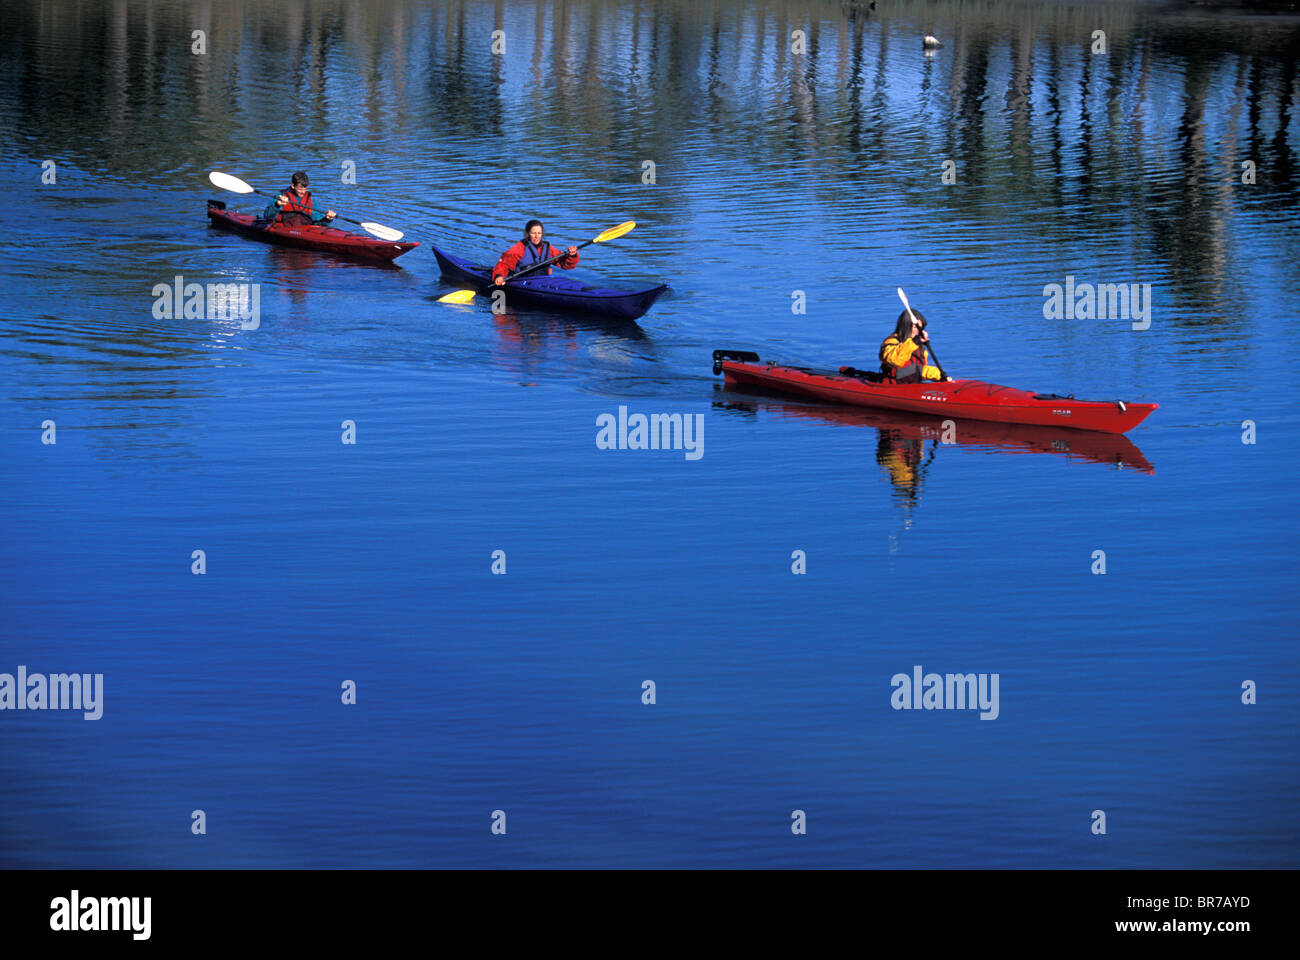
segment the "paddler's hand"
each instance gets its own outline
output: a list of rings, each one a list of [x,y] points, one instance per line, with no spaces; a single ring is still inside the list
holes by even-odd
[[[332,210],[328,210],[326,216],[327,221],[333,220],[336,216],[336,212]]]
[[[578,254],[578,249],[576,246],[570,245],[567,252],[569,256],[574,256]]]
[[[287,195],[282,194],[277,197],[276,202],[276,206],[282,206],[288,202]]]
[[[493,281],[496,286],[503,286],[506,280],[505,276],[496,276]]]

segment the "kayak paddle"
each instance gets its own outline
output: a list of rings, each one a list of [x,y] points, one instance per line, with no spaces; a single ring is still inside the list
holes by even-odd
[[[919,323],[914,313],[902,288],[898,288],[897,293],[913,323],[924,330],[924,326]],[[921,345],[929,354],[935,365],[944,379],[948,379],[947,375],[944,371],[931,345],[928,340]]]
[[[636,221],[626,221],[616,226],[609,228],[593,238],[577,245],[578,250],[593,243],[606,242],[619,238],[632,230],[636,225]],[[466,304],[471,302],[476,294],[482,294],[496,288],[496,283],[491,283],[478,290],[470,289],[461,289],[440,297],[438,302],[445,303]],[[508,279],[513,280],[563,259],[568,256],[567,252],[557,256],[535,263],[511,275]]]
[[[225,173],[214,171],[209,174],[210,181],[217,187],[238,194],[256,194],[276,200],[278,195],[268,194],[254,188],[238,178]],[[378,223],[357,221],[336,214],[336,218],[360,226],[369,233],[381,239],[394,242],[403,239],[404,233]]]

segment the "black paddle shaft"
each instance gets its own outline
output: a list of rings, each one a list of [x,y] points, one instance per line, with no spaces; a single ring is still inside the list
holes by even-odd
[[[514,280],[524,275],[532,272],[543,267],[551,265],[570,255],[566,252],[557,256],[536,263],[507,277],[508,280]],[[596,241],[592,240],[588,240],[576,245],[576,249],[581,249]],[[493,281],[495,285],[495,277]]]
[[[947,379],[947,375],[937,357],[928,339],[920,345],[928,352],[929,358],[934,361],[934,365],[938,368],[941,375],[944,379]]]
[[[254,188],[253,193],[272,199],[278,199],[281,194],[269,194]],[[361,226],[361,222],[336,214],[334,219],[342,220]]]

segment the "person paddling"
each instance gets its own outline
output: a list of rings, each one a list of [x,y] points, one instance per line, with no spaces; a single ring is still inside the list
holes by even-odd
[[[268,205],[263,214],[263,219],[287,226],[298,226],[332,221],[337,215],[332,209],[322,214],[313,211],[312,195],[308,188],[309,184],[308,175],[303,171],[297,171],[292,175],[290,187],[281,193],[272,204]]]
[[[504,252],[492,272],[494,285],[503,285],[510,274],[553,257],[561,256],[562,252],[543,240],[544,227],[540,220],[532,219],[526,225],[523,239]],[[571,270],[579,263],[578,247],[570,245],[557,263],[562,269]],[[550,274],[553,268],[549,266],[532,272],[537,275]]]
[[[945,379],[944,375],[937,366],[930,365],[927,346],[929,338],[925,330],[926,320],[920,312],[915,310],[904,310],[899,316],[895,330],[882,342],[879,353],[882,374],[889,380],[899,383],[918,383],[924,380],[937,381]]]

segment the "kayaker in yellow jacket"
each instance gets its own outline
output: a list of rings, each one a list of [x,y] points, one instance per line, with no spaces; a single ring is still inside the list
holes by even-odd
[[[945,378],[938,367],[928,363],[929,357],[925,346],[928,342],[928,335],[925,331],[926,320],[918,310],[904,311],[899,316],[895,330],[882,342],[879,353],[882,373],[888,378],[899,383],[915,383],[924,380],[937,381]]]

